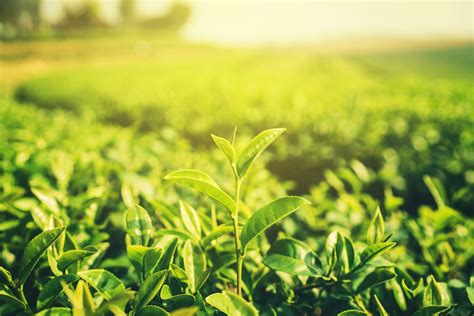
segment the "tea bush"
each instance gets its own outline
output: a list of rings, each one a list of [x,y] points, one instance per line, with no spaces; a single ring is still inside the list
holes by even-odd
[[[264,131],[245,144],[235,132],[231,140],[212,135],[217,150],[205,154],[194,151],[182,137],[171,130],[161,134],[137,134],[131,130],[105,126],[61,112],[46,112],[4,99],[1,114],[2,140],[1,225],[0,314],[79,315],[135,314],[140,315],[203,315],[214,314],[243,315],[303,315],[434,314],[467,315],[471,310],[474,286],[469,278],[474,258],[472,247],[474,222],[449,206],[436,179],[425,177],[425,183],[436,202],[436,207],[424,206],[416,218],[402,211],[403,200],[386,187],[383,200],[377,200],[365,191],[378,179],[377,173],[355,160],[348,167],[326,172],[324,180],[305,198],[285,196],[285,185],[280,184],[259,164],[258,157],[285,129],[273,129]],[[175,170],[183,166],[204,169],[216,178],[196,169]]]

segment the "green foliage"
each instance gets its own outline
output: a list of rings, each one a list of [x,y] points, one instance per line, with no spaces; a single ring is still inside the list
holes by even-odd
[[[180,62],[115,69],[79,70],[72,75],[59,73],[25,83],[17,92],[17,96],[50,109],[40,109],[1,98],[0,132],[0,314],[68,315],[72,314],[199,315],[241,314],[284,315],[434,315],[468,315],[472,309],[473,285],[469,280],[474,256],[472,245],[474,226],[468,208],[472,203],[472,115],[472,95],[463,78],[445,82],[413,73],[410,80],[402,68],[393,69],[374,58],[352,57],[337,58],[301,56],[290,61],[273,55],[252,69],[238,66],[243,56],[229,52],[229,57],[210,66],[191,67]],[[288,132],[272,148],[273,155],[263,154],[263,159],[257,159],[284,129],[271,129],[258,134],[261,127],[271,124],[289,126]],[[207,132],[230,133],[235,122],[243,125],[231,140],[212,135],[216,148],[211,148]],[[181,94],[172,93],[184,77],[189,83]],[[283,84],[273,75],[278,71],[282,77],[295,79]],[[360,92],[348,101],[343,97],[353,89]],[[311,75],[324,69],[324,81]],[[77,114],[73,115],[57,109],[60,104]],[[29,246],[42,234],[40,246]],[[400,57],[392,56],[393,64],[401,63]],[[211,85],[213,94],[201,93]],[[49,231],[61,232],[55,239]],[[255,58],[250,51],[244,58]],[[286,197],[298,193],[305,197]]]

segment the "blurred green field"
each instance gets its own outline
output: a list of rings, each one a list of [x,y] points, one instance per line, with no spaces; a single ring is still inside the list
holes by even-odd
[[[207,46],[152,41],[147,44],[124,41],[121,49],[116,41],[108,40],[100,51],[94,51],[100,44],[76,41],[63,57],[57,50],[58,59],[70,64],[64,71],[55,67],[34,79],[22,81],[14,90],[14,97],[21,102],[29,102],[46,109],[65,109],[79,115],[97,118],[101,122],[130,127],[143,132],[158,131],[170,126],[196,146],[209,146],[208,131],[230,136],[234,126],[239,126],[241,131],[249,134],[265,128],[283,126],[288,128],[288,135],[277,147],[278,154],[269,163],[269,169],[281,179],[293,181],[295,193],[305,193],[325,177],[325,171],[347,166],[354,158],[374,169],[380,176],[380,183],[370,189],[371,194],[381,198],[384,184],[406,199],[405,207],[413,213],[423,203],[430,200],[430,196],[421,180],[424,175],[432,175],[444,184],[447,197],[458,209],[471,214],[474,195],[468,188],[474,185],[474,135],[474,92],[472,88],[474,77],[474,47],[471,43],[390,47],[370,45],[364,50],[307,48],[295,49],[226,49]],[[44,48],[36,55],[31,50],[28,56],[51,61],[50,51]],[[70,62],[82,58],[86,63],[78,66]]]

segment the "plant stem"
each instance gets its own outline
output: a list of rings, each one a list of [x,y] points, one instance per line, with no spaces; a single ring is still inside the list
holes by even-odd
[[[236,185],[235,196],[235,209],[233,215],[234,233],[235,247],[235,251],[237,263],[237,270],[236,268],[237,276],[237,294],[242,297],[242,274],[243,260],[243,256],[241,252],[240,241],[240,236],[238,224],[240,193],[241,183],[241,179],[235,174]]]
[[[22,286],[21,284],[17,290],[17,291],[19,295],[20,300],[24,303],[27,309],[30,313],[33,313],[26,298],[24,294],[23,288],[23,284]]]

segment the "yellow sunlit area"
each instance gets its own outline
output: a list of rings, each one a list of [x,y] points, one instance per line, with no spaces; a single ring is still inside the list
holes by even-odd
[[[474,1],[343,0],[222,0],[173,1],[133,0],[0,0],[0,315],[173,315],[315,316],[326,315],[471,315],[474,299]]]

